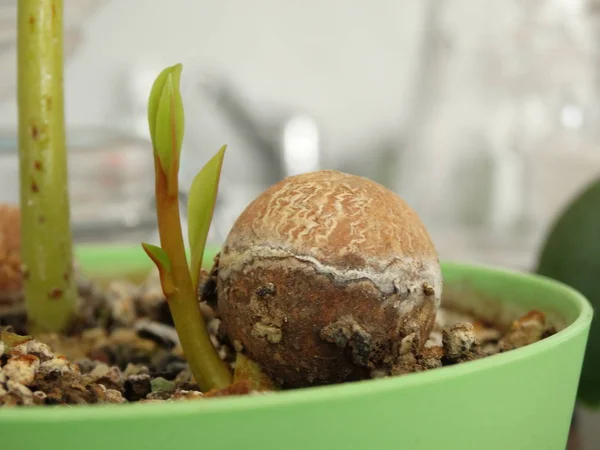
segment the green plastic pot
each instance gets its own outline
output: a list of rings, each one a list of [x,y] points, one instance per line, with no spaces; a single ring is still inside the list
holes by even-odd
[[[7,449],[115,450],[120,449],[164,450],[168,449],[279,450],[334,449],[493,450],[565,450],[592,313],[589,303],[577,292],[566,286],[539,276],[453,263],[443,263],[445,301],[456,302],[502,321],[514,319],[516,314],[535,308],[544,311],[551,320],[563,329],[551,337],[530,346],[476,361],[406,376],[254,396],[178,402],[165,404],[100,405],[68,407],[40,407],[0,409],[0,447]],[[146,273],[152,267],[140,248],[79,248],[78,256],[83,269],[92,275],[109,276]]]

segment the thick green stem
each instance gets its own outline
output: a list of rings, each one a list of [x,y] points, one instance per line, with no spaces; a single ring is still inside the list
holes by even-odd
[[[68,326],[75,308],[76,289],[72,271],[73,265],[65,139],[63,85],[63,0],[18,0],[18,93],[19,127],[21,227],[22,257],[26,307],[31,326],[36,330],[59,331]]]
[[[171,263],[171,275],[176,289],[174,294],[168,296],[169,307],[185,354],[195,379],[203,391],[226,388],[231,382],[231,374],[227,366],[220,358],[210,338],[199,306],[197,293],[194,289],[189,270],[181,229],[178,198],[177,193],[177,175],[171,180],[175,187],[175,195],[169,195],[166,176],[162,170],[160,162],[157,156],[155,162],[156,186],[156,201],[161,247],[168,256]]]

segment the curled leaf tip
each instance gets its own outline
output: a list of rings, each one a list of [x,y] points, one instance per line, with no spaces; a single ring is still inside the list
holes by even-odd
[[[180,81],[182,69],[181,63],[163,69],[157,77],[153,84],[148,101],[148,120],[150,135],[155,155],[157,156],[163,172],[166,176],[169,185],[173,185],[173,179],[177,177],[179,166],[179,161],[184,132],[184,112],[182,99],[180,91]]]
[[[165,251],[161,248],[151,244],[146,243],[142,243],[142,247],[146,253],[155,264],[159,271],[159,275],[163,292],[167,298],[175,292],[175,288],[172,276],[171,262]]]

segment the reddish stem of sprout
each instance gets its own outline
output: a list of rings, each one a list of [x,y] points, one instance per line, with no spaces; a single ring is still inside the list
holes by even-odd
[[[175,288],[175,292],[167,297],[171,313],[185,354],[195,379],[203,391],[226,388],[231,382],[231,374],[227,366],[220,358],[212,343],[199,306],[197,293],[194,289],[189,270],[180,223],[179,205],[177,191],[177,176],[171,178],[171,189],[169,190],[166,176],[161,167],[159,159],[155,155],[155,179],[157,212],[161,247],[167,254],[171,262],[171,275]],[[174,196],[168,191],[175,192]]]

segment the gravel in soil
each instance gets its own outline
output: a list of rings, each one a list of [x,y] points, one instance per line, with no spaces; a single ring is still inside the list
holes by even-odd
[[[16,303],[10,307],[11,314],[0,315],[0,406],[58,405],[140,402],[147,403],[200,399],[221,396],[258,394],[246,382],[236,382],[227,389],[202,393],[186,363],[156,272],[143,283],[137,284],[119,280],[102,287],[81,278],[79,282],[80,305],[78,321],[67,335],[50,334],[40,335],[35,339],[25,335],[23,312]],[[472,360],[531,344],[554,333],[546,324],[543,313],[532,311],[518,320],[504,333],[469,316],[441,309],[430,339],[422,350],[418,350],[416,336],[409,335],[399,345],[398,356],[385,373],[372,373],[373,378],[429,370]],[[208,304],[200,303],[213,341],[221,357],[233,367],[235,351],[226,343],[219,329],[219,321]],[[210,277],[204,273],[205,281],[210,285]]]

